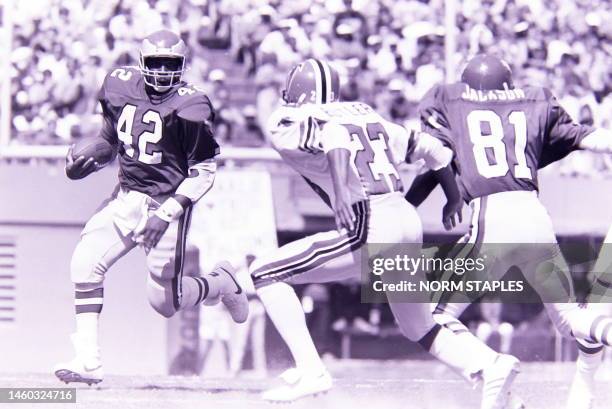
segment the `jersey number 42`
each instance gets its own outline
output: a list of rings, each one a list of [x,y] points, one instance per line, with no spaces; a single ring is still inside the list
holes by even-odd
[[[117,123],[117,132],[119,140],[123,143],[126,155],[133,158],[137,156],[137,160],[146,164],[158,164],[162,162],[162,152],[149,145],[157,144],[162,138],[162,131],[163,127],[161,115],[157,111],[151,110],[146,111],[142,117],[143,124],[153,124],[153,131],[144,131],[134,139],[132,132],[136,110],[136,105],[126,104],[123,108]],[[135,139],[136,141],[137,149],[135,149]]]

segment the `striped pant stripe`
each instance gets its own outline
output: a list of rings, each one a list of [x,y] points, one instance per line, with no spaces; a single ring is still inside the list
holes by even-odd
[[[180,309],[182,294],[182,278],[184,263],[184,259],[186,239],[187,232],[189,228],[191,216],[192,207],[189,206],[179,220],[179,224],[177,238],[177,242],[175,250],[175,274],[172,280],[173,304],[176,310]]]
[[[306,250],[294,256],[265,265],[253,272],[254,283],[257,288],[263,285],[286,280],[294,276],[318,267],[335,258],[356,250],[363,246],[367,240],[367,234],[369,213],[366,202],[361,201],[353,205],[357,218],[356,228],[354,233],[350,234],[344,234],[335,238],[323,241],[315,242]]]

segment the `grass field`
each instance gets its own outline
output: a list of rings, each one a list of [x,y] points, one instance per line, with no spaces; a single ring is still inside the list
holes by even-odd
[[[104,382],[95,387],[79,386],[77,393],[77,404],[0,404],[0,407],[51,409],[69,408],[106,409],[225,409],[249,409],[289,407],[297,409],[334,409],[338,408],[367,409],[467,409],[478,408],[479,391],[471,389],[464,381],[441,365],[432,361],[383,362],[379,361],[337,361],[329,365],[336,382],[336,387],[325,395],[284,405],[264,403],[259,398],[259,393],[275,380],[235,379],[221,379],[190,377],[146,376],[107,376]],[[574,368],[572,363],[523,363],[522,372],[515,383],[514,392],[524,399],[529,409],[562,409]],[[0,387],[64,387],[53,375],[42,374],[0,374]],[[610,408],[612,399],[612,366],[606,365],[599,370],[596,409]]]

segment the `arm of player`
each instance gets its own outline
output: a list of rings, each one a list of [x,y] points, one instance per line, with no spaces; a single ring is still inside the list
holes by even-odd
[[[419,182],[422,186],[415,187],[412,193],[416,202],[424,200],[435,187],[438,182],[441,186],[448,201],[443,208],[442,222],[446,230],[450,230],[463,220],[461,210],[463,206],[461,196],[456,181],[451,162],[453,155],[452,150],[444,146],[440,140],[424,132],[419,132],[414,134],[415,141],[409,159],[413,161],[419,159],[423,159],[435,178],[437,183],[434,183],[431,175],[422,177]]]
[[[338,230],[345,228],[350,231],[353,231],[355,227],[356,217],[352,207],[348,185],[348,175],[349,169],[350,151],[345,148],[334,148],[327,152],[327,157],[329,162],[335,196],[335,202],[333,207],[336,223]]]
[[[215,159],[211,158],[200,163],[194,165],[189,168],[189,176],[180,183],[174,195],[166,199],[148,220],[143,230],[139,235],[145,248],[148,249],[155,247],[171,222],[177,219],[183,214],[185,210],[202,197],[212,188],[214,181],[217,167]]]
[[[66,157],[65,172],[68,178],[72,180],[76,180],[84,178],[90,174],[102,168],[108,164],[100,164],[92,158],[86,158],[83,156],[79,156],[78,158],[74,158],[73,153],[74,144],[69,149]],[[113,158],[116,154],[116,144],[111,141],[116,140],[116,132],[109,118],[105,116],[104,119],[102,128],[99,134],[100,137],[110,142],[114,149]]]
[[[356,216],[352,207],[350,192],[348,188],[348,182],[351,153],[349,149],[351,142],[351,137],[345,127],[334,123],[326,123],[322,127],[317,129],[318,135],[323,152],[326,154],[330,168],[335,198],[333,205],[336,223],[338,230],[345,228],[350,231],[354,231],[356,220]]]
[[[187,176],[178,186],[174,195],[165,200],[155,212],[153,216],[149,218],[142,233],[144,246],[150,248],[155,246],[167,228],[170,222],[179,218],[187,208],[204,196],[212,187],[215,179],[217,167],[215,156],[219,154],[220,150],[212,132],[212,122],[214,118],[214,112],[209,99],[203,95],[180,109],[177,114],[181,122],[181,131],[182,146],[185,153],[185,158],[189,167]]]
[[[405,199],[416,208],[424,202],[434,189],[438,186],[439,182],[432,170],[427,170],[426,172],[416,176],[406,194],[405,195]]]
[[[612,153],[612,133],[610,130],[598,128],[592,132],[585,136],[579,143],[579,148],[582,149],[587,150],[598,153]]]

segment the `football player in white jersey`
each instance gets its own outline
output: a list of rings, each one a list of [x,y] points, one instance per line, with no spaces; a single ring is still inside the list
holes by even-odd
[[[283,97],[285,104],[271,116],[268,129],[272,144],[287,164],[300,174],[334,211],[338,229],[313,235],[288,244],[255,261],[250,270],[257,292],[274,324],[287,344],[297,365],[282,375],[284,385],[264,392],[263,399],[274,401],[289,401],[326,391],[332,387],[332,380],[319,356],[308,331],[300,301],[289,284],[319,283],[360,277],[362,252],[367,243],[422,244],[422,225],[414,207],[404,200],[402,184],[397,166],[401,162],[423,159],[428,167],[435,171],[449,201],[443,208],[443,221],[446,228],[453,227],[459,210],[457,186],[450,167],[451,151],[430,135],[409,130],[385,120],[366,104],[358,102],[338,102],[339,81],[337,72],[324,61],[310,59],[293,68],[289,73]],[[451,331],[434,323],[428,303],[391,303],[392,310],[404,335],[456,370],[478,372],[484,380],[482,409],[502,408],[505,404],[510,386],[518,370],[519,360],[507,355],[497,355],[486,368],[472,368],[472,357],[483,352],[485,345],[465,344]]]

